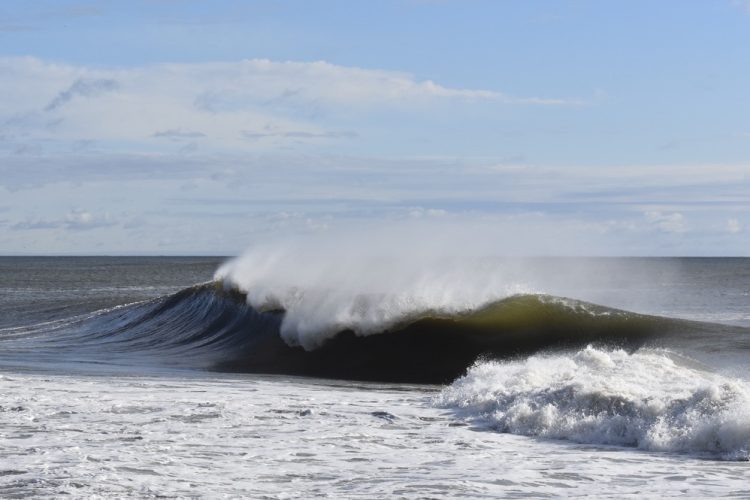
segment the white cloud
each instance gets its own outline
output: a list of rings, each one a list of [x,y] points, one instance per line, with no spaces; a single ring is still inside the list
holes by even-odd
[[[727,231],[734,234],[739,232],[742,231],[742,225],[740,222],[737,218],[731,218],[727,220]]]
[[[412,219],[443,217],[448,215],[448,211],[443,209],[431,208],[418,207],[414,207],[409,210],[408,215]]]
[[[111,226],[115,224],[108,212],[100,214],[96,214],[84,209],[78,208],[70,211],[65,217],[65,224],[68,229],[79,230],[91,229],[99,227]]]
[[[108,141],[108,150],[133,151],[155,149],[166,146],[163,138],[184,139],[188,133],[196,145],[217,150],[272,149],[283,143],[309,143],[352,139],[357,132],[334,127],[329,117],[381,111],[385,108],[414,109],[442,102],[469,104],[480,102],[509,103],[540,106],[567,104],[564,100],[533,97],[512,97],[493,90],[452,88],[405,73],[340,66],[324,62],[277,62],[259,59],[242,61],[183,64],[161,64],[137,67],[108,69],[52,63],[33,58],[0,58],[0,86],[5,90],[0,105],[0,120],[6,140],[43,142],[47,144],[86,140]]]
[[[666,213],[659,211],[649,211],[644,214],[647,221],[656,227],[661,231],[669,233],[681,233],[687,231],[686,221],[685,220],[684,215],[678,212]]]
[[[358,228],[366,233],[369,227],[397,225],[411,238],[416,230],[445,235],[472,249],[476,237],[486,238],[497,253],[588,255],[746,255],[750,242],[747,230],[734,235],[728,232],[727,207],[699,204],[695,207],[674,204],[648,205],[591,202],[586,198],[566,201],[565,193],[554,194],[555,186],[540,186],[545,174],[518,182],[493,172],[491,176],[474,178],[434,163],[353,164],[344,161],[353,171],[336,171],[340,164],[292,163],[279,159],[271,164],[261,161],[256,165],[196,163],[183,170],[146,159],[116,165],[117,177],[95,169],[100,163],[94,159],[81,171],[61,169],[59,180],[12,191],[0,187],[0,199],[7,209],[1,214],[6,224],[0,228],[0,237],[6,239],[1,252],[102,253],[154,252],[231,254],[242,250],[249,242],[263,242],[269,238]],[[749,207],[732,207],[731,215],[742,221]],[[52,170],[36,172],[46,179]],[[428,175],[438,169],[442,176]],[[716,194],[728,190],[717,186]],[[678,199],[679,187],[673,190]],[[550,204],[536,202],[546,199]]]
[[[56,230],[60,229],[78,231],[107,227],[116,225],[116,221],[114,221],[108,212],[102,213],[96,213],[80,208],[76,208],[68,212],[64,217],[55,219],[46,219],[38,217],[31,218],[27,218],[12,225],[11,229],[18,231],[35,230]]]
[[[251,241],[261,241],[270,235],[323,231],[346,225],[367,227],[370,222],[432,224],[435,232],[446,226],[478,228],[477,233],[497,234],[499,250],[511,253],[660,254],[748,254],[750,232],[730,233],[729,216],[743,222],[749,212],[747,197],[750,167],[744,165],[583,167],[528,165],[520,169],[497,169],[498,159],[389,159],[348,156],[293,154],[198,155],[187,158],[158,154],[122,155],[82,154],[56,157],[9,157],[0,162],[0,201],[5,208],[0,238],[6,238],[3,252],[27,252],[32,248],[50,252],[185,252],[234,253]],[[160,130],[163,143],[198,140],[203,130],[186,127]],[[163,248],[154,246],[162,237],[172,242]]]

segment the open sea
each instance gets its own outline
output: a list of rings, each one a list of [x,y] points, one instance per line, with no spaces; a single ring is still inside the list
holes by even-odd
[[[372,259],[362,264],[335,257],[326,267],[267,250],[235,259],[196,257],[0,257],[0,498],[438,498],[593,497],[597,498],[750,497],[750,258],[509,258],[439,259],[424,265]]]

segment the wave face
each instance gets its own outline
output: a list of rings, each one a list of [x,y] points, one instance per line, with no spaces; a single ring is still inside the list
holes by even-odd
[[[279,314],[260,314],[245,303],[244,297],[223,290],[215,284],[205,284],[191,287],[165,297],[107,309],[67,319],[20,327],[0,329],[1,355],[6,363],[27,360],[56,363],[70,360],[109,364],[134,364],[143,365],[158,364],[202,368],[210,368],[254,341],[267,337],[278,337]]]
[[[574,353],[536,356],[520,361],[478,363],[435,398],[435,404],[451,409],[462,417],[480,425],[485,425],[501,432],[566,440],[591,444],[630,446],[648,450],[690,453],[735,460],[747,460],[750,456],[750,389],[746,382],[731,379],[690,366],[666,351],[646,350],[630,353],[620,350],[605,350],[589,347]]]
[[[724,327],[631,313],[574,300],[538,295],[517,295],[494,302],[478,309],[453,314],[428,310],[383,323],[381,333],[362,335],[351,329],[343,329],[312,350],[286,342],[282,334],[286,312],[282,310],[261,311],[249,305],[247,296],[236,290],[228,290],[218,282],[188,288],[168,297],[116,308],[64,321],[0,331],[4,359],[28,357],[31,352],[34,360],[71,358],[122,364],[151,363],[228,371],[287,374],[364,380],[429,383],[447,383],[461,375],[480,357],[508,357],[532,354],[544,349],[576,348],[592,343],[611,345],[632,350],[649,341],[674,337],[686,338]]]

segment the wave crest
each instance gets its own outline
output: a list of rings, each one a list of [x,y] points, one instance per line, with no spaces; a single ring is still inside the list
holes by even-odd
[[[406,259],[337,257],[327,254],[317,260],[314,255],[302,260],[297,253],[267,252],[256,250],[222,266],[214,276],[228,288],[239,290],[246,295],[249,304],[257,310],[281,310],[285,312],[280,332],[287,344],[313,350],[342,331],[349,330],[361,336],[380,333],[409,319],[430,314],[453,315],[478,309],[488,304],[514,295],[535,293],[534,289],[515,277],[509,277],[502,269],[488,263],[469,268],[462,260],[445,258],[420,261]]]

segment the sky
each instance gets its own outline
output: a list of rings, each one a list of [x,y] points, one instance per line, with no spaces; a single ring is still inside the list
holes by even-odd
[[[346,233],[347,228],[397,227],[401,245],[432,232],[455,237],[468,248],[491,235],[489,248],[499,254],[590,255],[750,255],[750,0],[511,1],[455,0],[308,1],[150,0],[88,2],[7,0],[0,3],[0,254],[84,254],[233,255],[254,244],[288,236]]]

